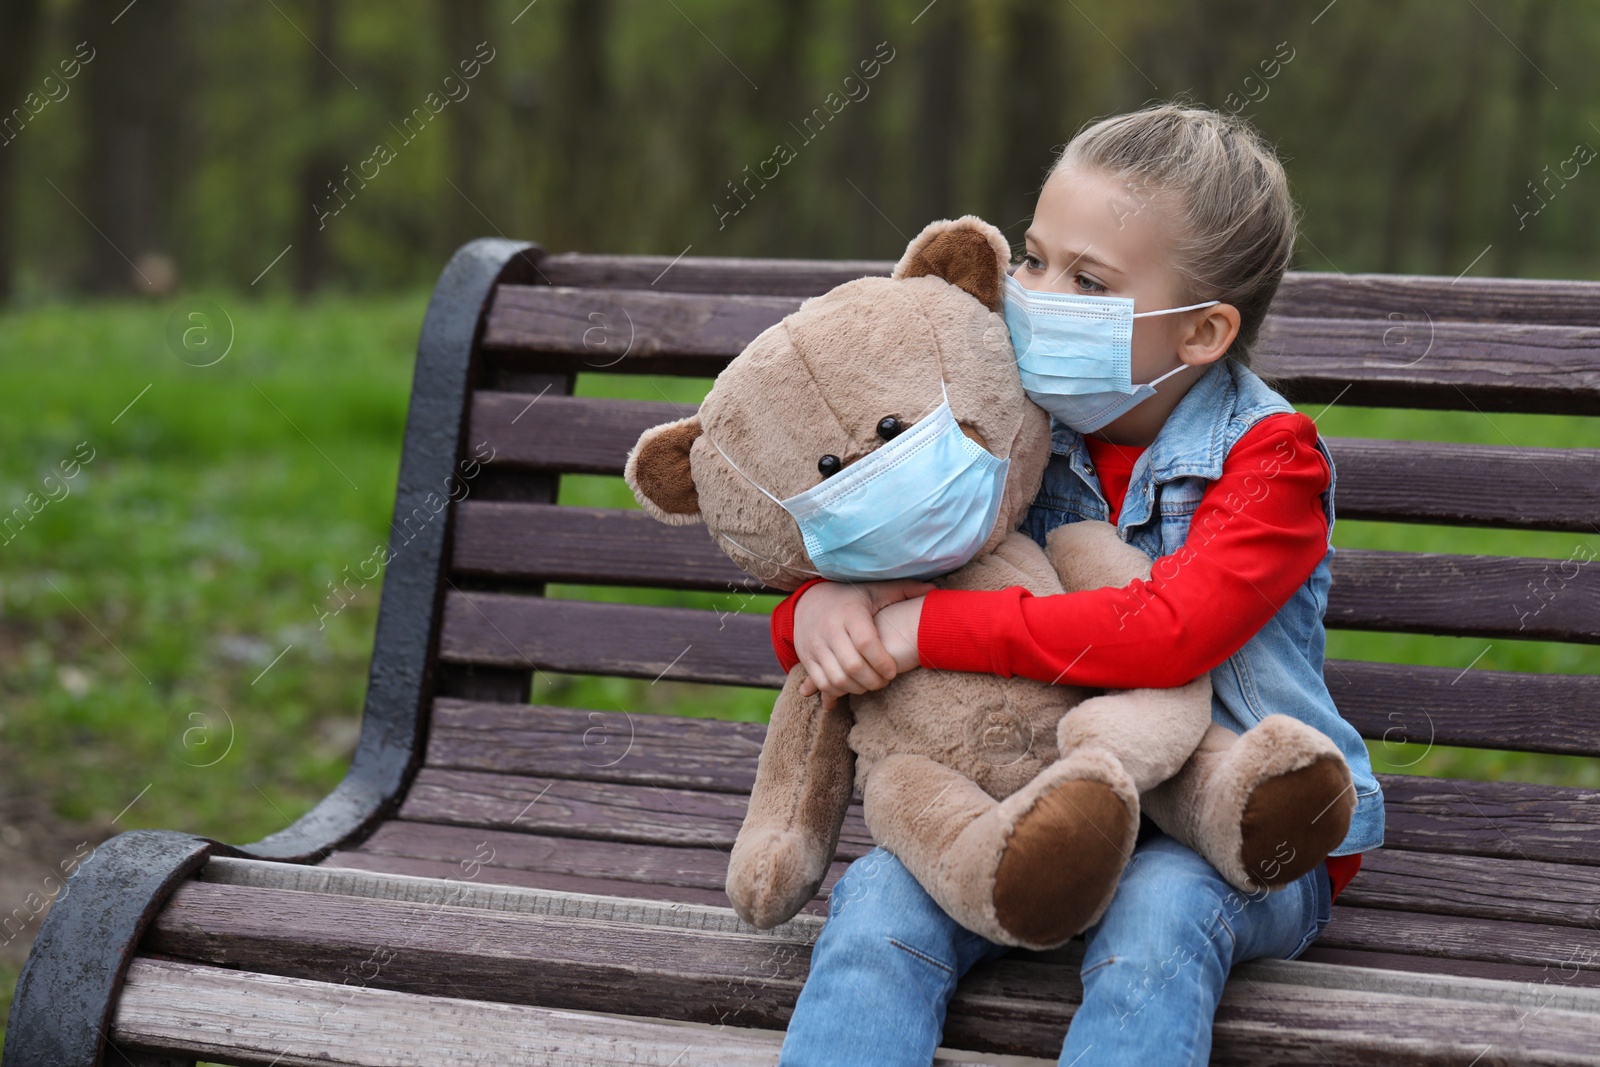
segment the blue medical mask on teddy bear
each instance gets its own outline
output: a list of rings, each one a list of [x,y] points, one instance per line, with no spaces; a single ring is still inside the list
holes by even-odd
[[[1131,379],[1131,334],[1135,318],[1192,310],[1220,303],[1214,300],[1174,308],[1134,313],[1134,299],[1026,289],[1011,275],[1006,276],[1004,317],[1010,334],[1023,387],[1031,399],[1060,422],[1083,434],[1098,430],[1155,394],[1155,386],[1188,367],[1185,363],[1148,383],[1134,384]]]
[[[781,565],[838,581],[936,577],[958,569],[974,557],[994,528],[1002,501],[1010,457],[999,459],[960,430],[941,379],[944,400],[933,412],[879,447],[806,491],[781,499],[747,476],[708,435],[707,440],[740,476],[791,514],[797,523],[816,572],[789,564]],[[731,543],[756,559],[766,559],[727,537]]]

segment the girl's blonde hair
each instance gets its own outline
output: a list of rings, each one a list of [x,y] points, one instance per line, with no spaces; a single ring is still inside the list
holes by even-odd
[[[1214,299],[1236,306],[1242,319],[1238,333],[1225,355],[1248,367],[1260,327],[1292,256],[1299,217],[1283,168],[1273,149],[1247,120],[1179,101],[1159,104],[1086,124],[1063,148],[1044,180],[1068,166],[1099,172],[1120,181],[1130,194],[1124,208],[1130,214],[1158,201],[1179,228],[1173,235],[1176,269],[1187,279],[1182,304]]]

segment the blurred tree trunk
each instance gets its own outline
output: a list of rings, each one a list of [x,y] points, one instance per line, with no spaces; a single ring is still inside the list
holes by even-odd
[[[923,32],[916,49],[919,85],[912,139],[912,179],[908,205],[911,217],[895,220],[909,238],[929,221],[955,214],[955,160],[962,131],[961,102],[967,42],[963,39],[963,6],[955,3],[942,3],[925,10]],[[896,215],[891,206],[883,208],[892,218]]]
[[[1433,242],[1436,257],[1433,269],[1440,274],[1454,275],[1463,270],[1480,249],[1467,249],[1464,228],[1469,212],[1468,182],[1479,172],[1472,164],[1484,125],[1484,92],[1488,79],[1484,59],[1484,45],[1490,28],[1482,18],[1472,17],[1464,20],[1464,47],[1457,61],[1463,87],[1456,99],[1456,106],[1449,120],[1448,151],[1442,152],[1436,161],[1442,172],[1437,200],[1436,230]]]
[[[1008,83],[1000,95],[1000,157],[991,173],[993,187],[988,198],[994,221],[1005,233],[1015,252],[1023,248],[1025,230],[1033,212],[1039,191],[1052,160],[1051,146],[1063,143],[1070,132],[1061,126],[1063,110],[1055,94],[1038,89],[1042,85],[1060,84],[1047,80],[1034,80],[1038,72],[1071,71],[1070,65],[1063,62],[1062,35],[1051,0],[1013,0],[1008,13],[1000,76]]]
[[[877,244],[867,240],[867,235],[877,233],[881,220],[873,206],[842,183],[847,179],[869,195],[880,186],[885,172],[884,155],[893,148],[885,142],[882,114],[888,106],[884,101],[893,66],[879,69],[876,78],[864,80],[859,63],[872,60],[879,44],[884,41],[874,5],[860,4],[851,6],[850,72],[866,86],[867,96],[859,103],[861,113],[849,116],[828,171],[840,188],[827,190],[838,210],[838,222],[850,221],[846,227],[822,227],[817,237],[835,242],[824,255],[870,259],[874,254],[886,255],[897,246],[892,242]]]
[[[309,35],[316,46],[305,53],[307,80],[307,114],[313,138],[300,163],[297,179],[297,207],[293,243],[297,247],[295,289],[302,294],[310,294],[326,283],[331,262],[329,227],[337,224],[335,214],[322,215],[343,210],[344,200],[328,184],[336,185],[345,177],[326,128],[332,99],[342,78],[337,69],[336,5],[329,0],[311,0]]]
[[[1536,187],[1546,161],[1539,158],[1541,147],[1541,115],[1546,94],[1553,91],[1542,70],[1545,60],[1547,31],[1552,8],[1548,0],[1531,0],[1524,9],[1522,24],[1516,38],[1525,57],[1515,68],[1514,88],[1512,96],[1513,121],[1507,153],[1507,167],[1499,236],[1496,242],[1497,272],[1502,277],[1516,277],[1521,268],[1523,253],[1532,242],[1525,224],[1519,220],[1517,205],[1539,210],[1544,193],[1535,194],[1528,186],[1531,181]]]
[[[546,216],[548,247],[551,252],[608,247],[612,236],[604,230],[613,183],[606,178],[613,163],[611,130],[613,99],[605,65],[605,41],[611,23],[612,7],[610,0],[570,0],[561,13],[560,38],[562,42],[550,115],[553,129],[549,144],[556,157],[555,166],[546,172],[551,178],[550,209]]]
[[[770,192],[762,190],[758,172],[761,162],[780,140],[792,145],[802,160],[810,153],[790,123],[800,121],[807,137],[843,138],[844,131],[802,125],[819,108],[823,116],[831,112],[822,102],[829,92],[840,91],[836,82],[817,94],[807,93],[804,63],[808,32],[816,21],[814,0],[781,0],[773,16],[776,26],[770,31],[773,45],[763,70],[750,73],[760,88],[752,91],[754,113],[773,146],[763,145],[763,155],[741,163],[740,172],[732,177],[736,183],[755,174],[756,215],[761,221],[762,244],[773,254],[787,256],[825,255],[826,234],[818,233],[804,213],[808,189],[792,175],[781,177]],[[828,119],[827,125],[852,126],[860,116],[850,114],[855,105],[847,103],[837,117]],[[730,70],[729,89],[735,93],[748,86],[743,78]],[[813,159],[802,165],[802,173],[823,174],[819,160]]]
[[[180,26],[178,0],[147,0],[128,9],[125,0],[86,0],[80,11],[79,37],[96,49],[94,60],[82,69],[88,137],[83,199],[76,204],[99,232],[88,242],[87,289],[95,294],[158,293],[165,287],[145,259],[152,252],[165,252],[162,240],[171,191],[161,181],[180,162],[159,157],[180,141],[173,131],[177,118]]]
[[[473,60],[479,44],[490,41],[489,20],[490,0],[437,0],[436,13],[448,71],[463,85],[467,95],[451,103],[448,114],[449,154],[449,178],[456,188],[445,191],[444,254],[472,238],[499,234],[501,226],[508,225],[502,201],[495,191],[501,187],[490,167],[491,158],[499,158],[490,149],[492,122],[501,103],[497,89],[499,82],[495,67],[480,67],[476,78],[465,80],[459,63]]]
[[[8,109],[17,106],[26,96],[26,80],[31,72],[30,59],[40,7],[38,0],[5,0],[0,6],[0,105]],[[13,293],[16,246],[15,220],[18,214],[15,189],[15,166],[17,149],[8,142],[0,145],[0,303],[8,300]],[[25,131],[0,127],[0,142]],[[0,117],[10,116],[7,109]]]

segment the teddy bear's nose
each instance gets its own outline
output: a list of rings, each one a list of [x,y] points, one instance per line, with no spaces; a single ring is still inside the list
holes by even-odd
[[[988,451],[987,443],[983,436],[975,429],[968,425],[967,423],[958,421],[958,426],[962,433]]]

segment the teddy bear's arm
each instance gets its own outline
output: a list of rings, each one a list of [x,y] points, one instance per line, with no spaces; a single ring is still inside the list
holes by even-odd
[[[831,712],[823,708],[821,695],[801,696],[798,690],[806,675],[803,665],[793,667],[775,705],[759,759],[749,807],[730,856],[726,890],[735,911],[746,921],[764,930],[792,918],[816,893],[833,860],[843,819],[854,789],[855,757],[847,742],[854,718],[843,704]]]

